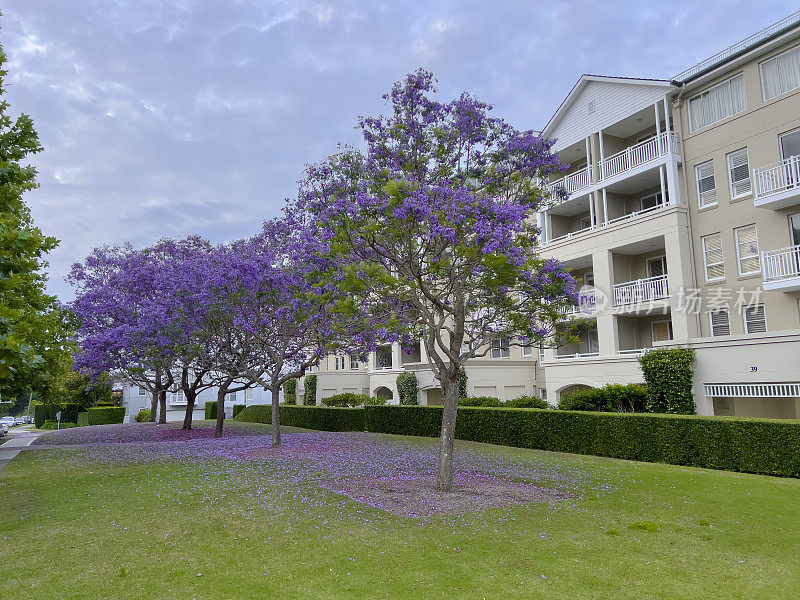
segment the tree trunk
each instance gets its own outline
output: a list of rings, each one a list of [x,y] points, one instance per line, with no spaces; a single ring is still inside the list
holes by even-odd
[[[216,426],[214,436],[216,438],[221,438],[222,436],[224,419],[224,409],[225,397],[226,397],[229,384],[227,383],[219,388],[217,396],[217,413]]]
[[[270,389],[272,398],[271,401],[271,409],[272,433],[273,439],[272,444],[272,448],[279,448],[281,444],[280,419],[279,412],[279,398],[280,386],[272,386]]]
[[[163,389],[159,391],[159,401],[160,407],[158,424],[167,424],[166,405],[166,400],[167,394],[166,390]]]
[[[157,417],[158,407],[159,392],[157,389],[151,392],[151,407],[150,422],[156,422]]]
[[[196,401],[196,392],[190,388],[188,389],[184,389],[184,396],[187,402],[185,415],[182,427],[183,430],[191,430],[194,408]]]
[[[437,478],[437,488],[441,493],[452,490],[454,469],[453,465],[454,455],[454,437],[459,397],[460,372],[456,368],[454,372],[448,372],[442,379],[444,399],[444,406],[440,438],[440,451]]]

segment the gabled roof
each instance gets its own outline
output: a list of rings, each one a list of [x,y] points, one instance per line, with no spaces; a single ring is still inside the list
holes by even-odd
[[[643,85],[668,87],[673,86],[673,82],[668,80],[641,78],[607,76],[599,75],[583,74],[575,84],[572,89],[551,118],[543,130],[543,136],[548,137],[553,128],[575,100],[579,97],[581,92],[589,82],[596,81],[634,85]]]

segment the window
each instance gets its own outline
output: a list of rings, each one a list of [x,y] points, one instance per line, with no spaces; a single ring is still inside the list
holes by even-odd
[[[722,310],[709,311],[711,335],[714,337],[730,335],[730,331],[729,314],[727,310],[721,309]]]
[[[673,335],[672,330],[672,324],[671,320],[667,320],[663,321],[655,321],[651,323],[652,343],[672,340]]]
[[[789,91],[800,87],[800,46],[795,47],[764,62],[760,65],[762,90],[763,97],[765,101],[769,100]]]
[[[581,231],[587,229],[591,228],[593,224],[592,223],[591,219],[589,216],[585,216],[580,218],[579,224],[580,228]]]
[[[544,400],[547,400],[547,392],[545,388],[540,388],[539,391],[540,398]]]
[[[661,257],[652,258],[647,260],[647,269],[648,277],[652,278],[662,276],[666,274],[667,272],[666,256],[659,256]]]
[[[355,356],[351,356],[351,362],[350,360],[351,370],[358,370],[360,367],[361,357]]]
[[[747,149],[743,148],[727,155],[727,161],[729,174],[730,188],[730,194],[732,199],[739,198],[748,195],[752,190],[750,175]]]
[[[745,275],[752,274],[760,272],[760,265],[756,225],[749,225],[734,230],[737,248],[737,256],[739,275]]]
[[[757,305],[753,306],[745,307],[743,312],[745,329],[745,333],[762,333],[767,331],[766,321],[765,316],[764,305]]]
[[[649,195],[640,198],[640,209],[642,211],[658,207],[663,205],[662,193],[658,193]]]
[[[526,344],[522,346],[522,356],[524,357],[528,357],[532,356],[533,352],[533,348],[531,344]]]
[[[792,156],[800,156],[800,129],[782,134],[779,138],[781,150],[781,156],[784,160]]]
[[[722,248],[721,233],[715,233],[702,238],[703,253],[706,278],[707,281],[712,281],[724,279],[724,264]]]
[[[138,389],[138,395],[140,396],[144,396],[146,395],[146,391],[143,387],[139,386]]]
[[[594,276],[593,272],[586,272],[583,276],[583,281],[584,285],[594,287]]]
[[[744,110],[746,106],[743,74],[740,74],[717,85],[688,100],[690,131],[693,132],[706,126],[715,123]]]
[[[540,345],[538,351],[538,361],[541,366],[544,362],[545,356],[545,349],[543,345]]]
[[[599,354],[599,346],[598,333],[597,329],[592,329],[587,331],[587,338],[588,352],[591,354]]]
[[[252,388],[248,388],[247,390],[246,388],[244,395],[244,399],[245,403],[248,401],[252,401],[253,399],[253,390]]]
[[[509,338],[504,338],[496,340],[492,341],[491,358],[509,358],[510,354],[509,347]]]
[[[717,203],[714,172],[713,161],[709,161],[696,166],[697,189],[700,209]]]

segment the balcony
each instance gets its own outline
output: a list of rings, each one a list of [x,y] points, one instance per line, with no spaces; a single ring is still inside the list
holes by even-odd
[[[654,277],[627,282],[614,285],[613,292],[613,300],[614,306],[620,306],[647,303],[666,298],[669,296],[668,284],[666,275]]]
[[[552,194],[559,188],[563,188],[566,192],[568,196],[564,201],[568,200],[570,195],[578,191],[588,188],[592,183],[591,170],[587,167],[553,182],[550,182],[544,185],[544,189],[548,192]]]
[[[599,356],[599,352],[588,352],[586,353],[562,354],[555,354],[554,359],[558,360],[571,359],[590,358]]]
[[[596,295],[594,290],[583,291],[578,293],[578,304],[561,310],[562,314],[567,315],[593,315],[596,311]]]
[[[800,156],[795,155],[778,162],[753,170],[753,177],[755,194],[754,199],[754,206],[772,209],[781,209],[800,204]]]
[[[778,290],[788,292],[800,290],[800,245],[796,245],[776,250],[762,252],[762,265],[765,291]]]
[[[679,152],[679,142],[676,134],[672,132],[662,132],[661,134],[632,146],[604,159],[599,164],[601,180],[606,180],[646,164],[668,154]]]

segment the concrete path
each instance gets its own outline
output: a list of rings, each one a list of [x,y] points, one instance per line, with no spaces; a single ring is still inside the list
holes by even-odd
[[[24,426],[17,429],[11,429],[16,435],[4,443],[0,446],[0,471],[24,448],[32,444],[34,440],[38,438],[41,434],[40,432],[30,432],[30,426]]]

